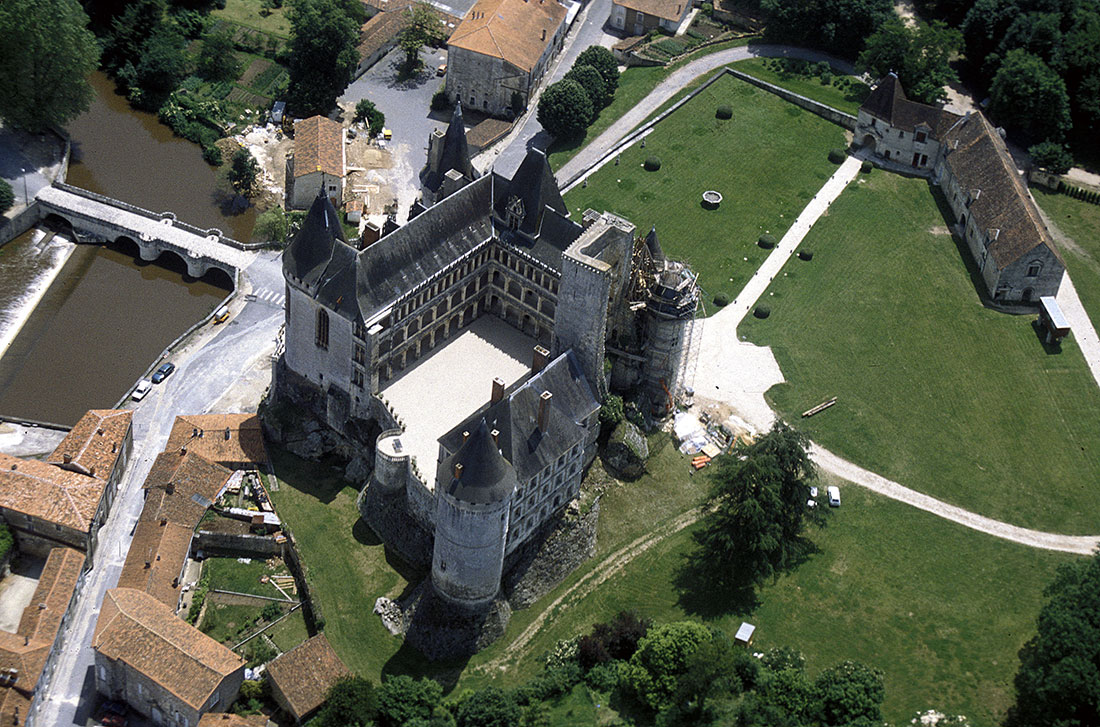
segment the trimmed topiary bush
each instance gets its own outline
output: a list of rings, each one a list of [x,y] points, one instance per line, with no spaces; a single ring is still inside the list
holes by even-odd
[[[829,161],[836,164],[840,164],[845,161],[846,157],[844,150],[840,149],[833,149],[829,151],[828,156]]]
[[[813,256],[813,252],[810,250],[802,250],[798,252],[798,256],[801,260],[808,261],[812,260]]]
[[[650,156],[645,159],[643,167],[648,171],[658,171],[661,167],[661,161],[659,157],[654,156]]]
[[[732,107],[728,105],[722,105],[717,108],[716,113],[716,117],[719,119],[727,120],[732,118]]]
[[[861,165],[861,172],[865,174],[869,174],[873,168],[873,164],[868,160],[864,160]]]
[[[754,310],[753,316],[760,319],[767,319],[770,315],[770,308],[766,306],[757,306]]]
[[[770,234],[762,234],[758,240],[758,244],[761,248],[768,249],[774,248],[777,242],[775,237]]]
[[[723,307],[729,304],[730,302],[729,296],[725,293],[719,293],[714,296],[713,301],[715,305],[719,307]]]

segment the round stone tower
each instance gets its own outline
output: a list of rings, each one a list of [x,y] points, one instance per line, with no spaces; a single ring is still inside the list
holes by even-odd
[[[497,431],[490,430],[484,419],[453,455],[440,464],[441,472],[450,476],[438,478],[434,548],[431,577],[435,591],[448,600],[467,607],[478,607],[490,604],[500,588],[511,501],[518,484],[514,468],[500,453]]]
[[[371,485],[377,488],[380,494],[391,495],[403,492],[405,488],[409,462],[409,456],[404,449],[401,438],[402,432],[399,428],[382,432],[378,437],[376,442],[375,463]]]

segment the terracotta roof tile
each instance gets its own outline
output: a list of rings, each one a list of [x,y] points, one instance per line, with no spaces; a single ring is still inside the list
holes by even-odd
[[[295,122],[294,177],[300,177],[320,170],[327,174],[342,178],[345,174],[344,165],[343,130],[340,124],[323,116],[315,116]]]
[[[164,524],[154,519],[139,519],[118,583],[118,588],[131,588],[144,591],[175,611],[179,601],[179,584],[178,580],[189,552],[194,526],[185,526],[170,522]]]
[[[67,610],[84,565],[85,554],[72,548],[54,548],[49,553],[33,595],[21,617],[17,633],[31,638],[52,642],[56,636],[64,615]]]
[[[84,532],[89,531],[106,484],[104,480],[59,468],[53,465],[34,460],[25,460],[0,453],[0,506],[29,516]]]
[[[691,5],[690,0],[614,0],[614,4],[662,19],[680,21],[686,14]]]
[[[479,0],[467,13],[448,41],[448,46],[461,48],[492,57],[500,58],[526,72],[531,72],[567,16],[567,9],[554,0]]]
[[[244,666],[244,661],[227,648],[175,616],[173,610],[142,591],[129,588],[116,588],[106,592],[93,639],[93,648],[108,658],[125,664],[153,681],[194,709],[200,710],[223,680]]]
[[[32,698],[16,689],[6,688],[2,689],[3,695],[2,703],[0,703],[0,724],[9,725],[24,724],[27,715],[32,705]]]
[[[75,471],[106,479],[109,475],[122,451],[126,436],[131,427],[133,412],[128,410],[89,410],[76,424],[51,454],[47,461],[58,466],[70,467]]]
[[[387,43],[407,27],[408,21],[405,9],[395,9],[379,12],[369,19],[361,28],[358,49],[360,61],[374,54]]]
[[[239,715],[222,712],[208,712],[200,717],[197,727],[267,727],[268,721],[267,716],[262,714],[254,715]]]
[[[243,462],[266,465],[267,457],[260,420],[256,414],[225,414],[193,415],[177,416],[164,450],[178,452],[182,447],[211,461],[227,465]],[[225,433],[228,428],[228,439]]]
[[[32,693],[37,683],[52,644],[53,640],[31,639],[25,636],[0,630],[0,674],[14,672],[17,680],[6,688]]]
[[[267,665],[267,675],[286,697],[293,715],[297,720],[320,706],[332,685],[350,673],[322,633],[315,636],[291,650],[281,655]]]
[[[199,454],[189,451],[181,455],[178,450],[161,452],[155,460],[143,485],[148,497],[154,497],[154,490],[165,495],[160,502],[160,509],[155,511],[143,510],[143,517],[165,518],[178,524],[187,525],[193,528],[224,487],[232,475],[231,471],[205,458]]]

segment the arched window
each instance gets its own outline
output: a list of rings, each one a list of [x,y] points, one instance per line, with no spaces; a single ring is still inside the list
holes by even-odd
[[[318,310],[316,322],[316,337],[315,342],[317,347],[327,350],[329,343],[329,318],[326,310],[322,309]]]
[[[1042,269],[1042,265],[1041,261],[1036,260],[1029,263],[1026,273],[1027,277],[1038,277],[1040,274]]]

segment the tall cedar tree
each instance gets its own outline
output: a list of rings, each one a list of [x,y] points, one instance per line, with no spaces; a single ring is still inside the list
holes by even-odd
[[[88,27],[88,18],[76,0],[3,0],[0,4],[0,79],[0,120],[35,132],[53,125],[62,125],[87,109],[94,94],[86,78],[97,67],[99,47]]]
[[[438,45],[442,43],[445,37],[444,27],[441,18],[432,6],[427,3],[420,2],[406,10],[407,23],[406,27],[401,33],[398,41],[400,46],[406,53],[405,65],[407,70],[411,71],[419,67],[419,51],[423,45]]]
[[[359,27],[340,0],[298,0],[290,8],[292,35],[289,69],[290,80],[287,95],[288,105],[295,116],[304,117],[327,114],[336,104],[336,100],[351,80],[358,62],[357,44],[359,35]]]

